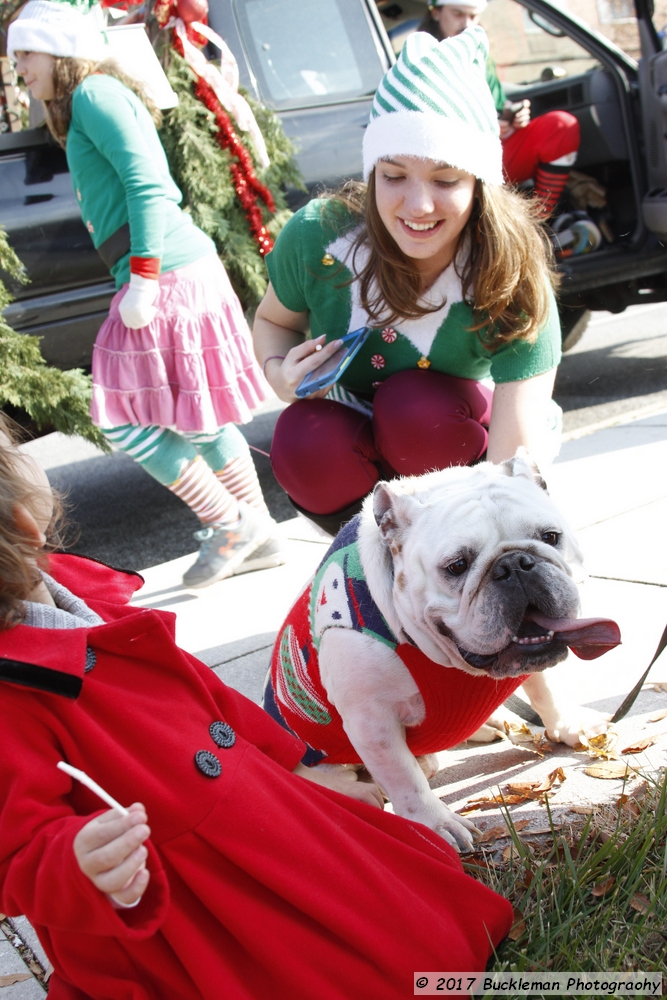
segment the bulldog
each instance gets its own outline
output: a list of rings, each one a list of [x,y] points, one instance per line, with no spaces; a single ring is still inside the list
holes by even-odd
[[[617,625],[606,619],[578,619],[582,558],[574,536],[548,494],[540,473],[524,451],[508,462],[456,468],[378,484],[357,517],[340,531],[312,580],[292,608],[277,638],[265,692],[264,708],[309,745],[308,764],[365,766],[400,815],[426,824],[459,850],[472,847],[472,822],[451,812],[431,791],[419,760],[475,736],[488,739],[490,727],[484,724],[520,684],[552,739],[575,745],[581,732],[592,735],[607,728],[605,716],[576,706],[556,693],[546,671],[565,659],[569,647],[584,660],[596,657],[621,642]]]

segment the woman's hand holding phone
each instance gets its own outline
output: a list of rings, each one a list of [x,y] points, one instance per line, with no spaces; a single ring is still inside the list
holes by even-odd
[[[297,400],[296,389],[305,377],[319,367],[341,348],[342,340],[335,340],[327,344],[325,335],[313,340],[308,339],[289,350],[282,361],[275,359],[266,365],[266,377],[277,396],[285,402],[291,403]],[[323,398],[330,391],[328,387],[308,395],[308,398]]]

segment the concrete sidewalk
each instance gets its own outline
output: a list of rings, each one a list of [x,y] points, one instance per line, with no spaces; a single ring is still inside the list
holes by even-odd
[[[600,615],[616,619],[621,628],[624,644],[597,660],[586,662],[572,656],[558,669],[574,701],[612,713],[648,665],[667,620],[667,474],[667,414],[666,410],[647,418],[608,428],[564,443],[561,455],[547,475],[550,491],[578,533],[590,576],[582,588],[583,616]],[[258,702],[275,635],[288,608],[320,561],[329,543],[305,519],[297,518],[281,523],[290,559],[284,567],[231,578],[201,592],[183,589],[180,576],[195,558],[191,555],[145,570],[145,584],[134,603],[176,612],[178,642],[211,666],[223,680]],[[472,798],[492,795],[512,781],[536,782],[560,766],[567,777],[549,801],[556,824],[569,824],[602,805],[616,801],[624,789],[622,779],[600,780],[583,773],[593,759],[558,745],[541,759],[524,746],[502,741],[485,745],[465,744],[440,756],[441,769],[431,783],[449,806],[459,810]],[[650,723],[649,718],[667,709],[667,652],[654,665],[649,681],[626,719],[617,725],[619,750],[649,736],[659,737],[645,752],[624,758],[649,778],[667,765],[667,719]],[[6,938],[0,944],[0,987],[3,1000],[32,1000],[45,993],[16,948],[28,945],[43,964],[46,960],[29,924],[22,918],[2,925]],[[545,830],[549,822],[544,804],[532,801],[509,807],[512,817],[529,821],[521,836]],[[504,821],[497,807],[470,814],[480,828],[489,829]],[[643,781],[637,777],[625,786],[628,795]]]

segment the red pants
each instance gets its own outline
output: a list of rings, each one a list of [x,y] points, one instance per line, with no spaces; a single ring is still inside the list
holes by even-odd
[[[548,164],[564,156],[578,151],[580,140],[580,132],[578,120],[571,114],[563,111],[552,111],[531,120],[527,127],[515,131],[507,140],[503,141],[503,166],[508,179],[512,183],[519,183],[536,177],[538,164]]]
[[[493,392],[475,381],[422,370],[410,370],[391,376],[376,391],[372,419],[345,405],[325,399],[297,401],[284,410],[277,421],[271,451],[272,466],[277,480],[299,507],[316,514],[329,514],[344,510],[368,494],[381,477],[391,478],[397,475],[419,475],[431,470],[474,463],[486,451]]]

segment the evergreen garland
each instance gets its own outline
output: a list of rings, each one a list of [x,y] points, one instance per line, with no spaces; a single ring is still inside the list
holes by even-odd
[[[92,391],[91,378],[80,369],[64,371],[48,366],[41,354],[38,337],[17,333],[4,321],[3,310],[13,299],[0,279],[0,407],[9,405],[23,409],[40,429],[54,429],[66,434],[78,434],[106,451],[110,450],[101,432],[91,422],[89,412]],[[5,232],[0,228],[0,268],[22,283],[28,280],[20,260],[8,243]]]
[[[253,309],[265,294],[268,280],[265,265],[236,192],[230,168],[233,158],[228,150],[222,150],[216,138],[217,128],[213,114],[196,97],[194,91],[195,76],[182,57],[172,50],[169,54],[168,78],[179,99],[178,105],[164,114],[160,135],[174,180],[183,194],[183,207],[190,212],[195,223],[212,238],[244,308]],[[275,114],[242,92],[251,107],[264,138],[271,163],[265,171],[260,172],[251,141],[245,133],[238,133],[252,157],[256,172],[273,196],[277,210],[273,215],[260,205],[265,225],[274,239],[292,213],[287,207],[283,187],[288,183],[303,190],[303,181],[293,160],[294,150]]]

